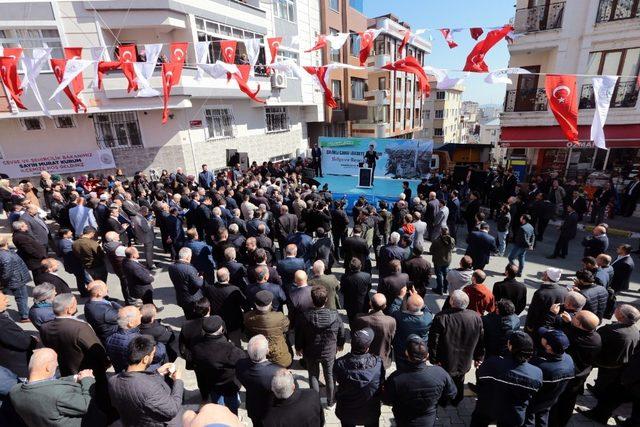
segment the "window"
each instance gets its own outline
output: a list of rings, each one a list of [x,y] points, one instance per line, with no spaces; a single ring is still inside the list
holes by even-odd
[[[54,118],[53,118],[56,128],[62,129],[67,128],[75,128],[76,126],[75,122],[72,116],[66,115],[62,115],[64,116],[54,116]]]
[[[100,148],[112,148],[142,146],[142,141],[137,116],[135,112],[116,112],[114,113],[94,113],[93,117],[96,134],[97,143]]]
[[[640,48],[632,48],[630,49],[625,49],[597,52],[591,52],[588,63],[587,72],[588,74],[606,75],[637,76],[640,71]],[[621,77],[618,81],[612,98],[611,107],[633,107],[636,103],[638,91],[636,85],[636,79],[633,77]],[[586,83],[582,88],[582,92],[580,96],[580,108],[594,108],[593,93],[592,85]]]
[[[41,118],[37,117],[32,117],[28,118],[24,118],[20,119],[20,123],[24,131],[31,131],[44,130],[45,128],[44,122]]]
[[[429,120],[430,118],[430,111],[432,110],[424,110],[424,118],[425,120]]]
[[[636,17],[640,17],[640,0],[600,0],[596,22],[602,22],[626,19]]]
[[[331,83],[331,89],[333,96],[334,94],[334,98],[337,101],[342,99],[342,90],[341,81],[339,80],[332,80]]]
[[[351,78],[351,98],[354,100],[364,100],[364,94],[366,90],[366,84],[364,79],[355,78]]]
[[[338,49],[331,49],[331,47],[329,51],[330,61],[333,62],[340,62],[341,60],[340,55],[342,50]],[[336,35],[340,32],[338,30],[333,28],[329,28],[329,31],[331,35]]]
[[[289,118],[285,107],[266,107],[265,110],[267,130],[267,133],[272,132],[279,132],[288,131],[290,128],[289,122]]]
[[[420,110],[419,108],[415,108],[414,111],[414,118],[417,120],[419,120],[420,116]]]
[[[385,77],[379,77],[378,80],[378,89],[381,90],[386,90],[387,88],[387,78]]]
[[[360,39],[359,34],[355,33],[356,32],[351,32],[350,35],[350,54],[353,56],[359,56],[360,48]]]
[[[296,21],[295,10],[295,0],[273,0],[273,7],[274,15],[279,18],[294,22]]]
[[[339,0],[329,0],[329,8],[334,11],[338,12],[339,10]]]
[[[5,47],[21,47],[27,49],[47,46],[52,48],[51,58],[60,58],[64,57],[62,46],[57,29],[2,29],[0,32],[0,46]],[[50,64],[47,64],[44,69],[50,69]],[[30,51],[26,52],[30,55]]]
[[[437,91],[436,95],[436,99],[439,100],[445,100],[446,94],[444,91]]]
[[[401,91],[402,89],[402,79],[400,78],[396,78],[396,91]]]
[[[443,129],[441,128],[434,128],[434,136],[443,136]]]
[[[443,117],[443,110],[435,110],[435,114],[434,118],[437,119],[442,119]]]
[[[400,122],[401,120],[401,109],[395,109],[395,120],[396,122]]]
[[[227,138],[233,137],[233,125],[234,119],[231,110],[228,108],[205,108],[205,118],[208,131],[208,136],[210,139]]]

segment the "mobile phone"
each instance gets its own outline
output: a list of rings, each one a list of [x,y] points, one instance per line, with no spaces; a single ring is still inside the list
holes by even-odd
[[[565,304],[559,304],[560,309],[559,314],[564,312],[566,311]]]

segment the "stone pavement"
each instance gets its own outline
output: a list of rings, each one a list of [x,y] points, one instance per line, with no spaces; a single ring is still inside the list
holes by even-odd
[[[528,253],[525,271],[523,278],[529,289],[528,296],[529,302],[536,288],[537,273],[551,266],[563,269],[565,280],[581,266],[582,250],[580,242],[586,233],[580,232],[577,238],[571,242],[569,255],[567,259],[548,260],[544,257],[552,252],[558,230],[551,226],[547,229],[545,241],[540,243],[535,251]],[[159,316],[164,322],[178,330],[183,322],[182,311],[175,303],[175,294],[166,269],[169,261],[165,254],[157,253],[159,268],[155,275],[156,279],[154,284],[156,303],[165,307]],[[436,425],[440,426],[457,425],[469,425],[471,414],[475,406],[475,398],[471,390],[465,389],[465,398],[458,407],[438,408],[438,419]],[[185,406],[195,410],[200,402],[194,372],[185,370],[183,377],[186,385]],[[485,270],[488,276],[486,284],[490,286],[501,278],[507,260],[503,257],[492,257]],[[635,269],[632,279],[631,291],[619,296],[619,301],[640,305],[640,268]],[[297,360],[291,368],[301,388],[309,387],[307,372],[301,369]],[[437,313],[444,302],[444,297],[430,293],[426,297],[426,304],[433,313]],[[395,425],[390,407],[383,405],[380,426],[391,426]],[[111,296],[122,299],[117,277],[110,275],[108,282]],[[597,425],[579,414],[575,414],[569,426],[593,426]],[[324,410],[328,426],[338,426],[340,423],[333,411]],[[614,249],[616,245],[629,241],[629,239],[611,236],[611,245],[608,252],[615,258]],[[465,243],[460,243],[453,260],[453,265],[458,265],[460,259],[464,254]],[[596,402],[588,393],[579,400],[580,405],[592,407]],[[625,405],[618,409],[616,415],[629,416],[631,406]],[[59,274],[73,287],[75,280],[62,270]],[[8,233],[6,220],[0,220],[0,234]],[[475,373],[473,368],[467,375],[466,382],[475,382]],[[242,407],[240,413],[246,425],[252,425]],[[14,299],[10,297],[12,315],[16,315]],[[23,326],[29,331],[35,330],[31,324]],[[178,358],[178,365],[183,369],[184,361]],[[344,350],[339,356],[349,351],[349,343]],[[595,377],[593,373],[587,383],[592,383]],[[461,230],[459,234],[461,242],[465,232]],[[342,267],[333,269],[338,273],[342,273]],[[347,328],[345,311],[341,311]],[[81,303],[78,310],[82,314],[83,308]],[[614,425],[614,420],[610,419],[610,424]],[[245,398],[242,391],[240,397]],[[377,282],[376,275],[373,282]]]

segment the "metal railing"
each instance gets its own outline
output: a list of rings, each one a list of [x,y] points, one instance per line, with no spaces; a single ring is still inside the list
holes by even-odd
[[[545,111],[547,110],[547,99],[545,89],[537,88],[538,89],[526,90],[511,90],[507,91],[505,99],[504,110],[506,112],[512,112]]]
[[[630,2],[619,0],[600,0],[598,8],[598,13],[596,19],[596,23],[623,20],[625,19],[640,18],[640,5],[638,0],[634,0]]]
[[[626,82],[619,82],[616,86],[610,105],[611,108],[634,108],[638,100],[638,89],[635,81],[628,81]],[[595,99],[593,87],[591,84],[584,84],[581,89],[579,107],[581,109],[591,109],[595,108]]]
[[[534,32],[562,28],[562,24],[565,4],[565,2],[559,2],[546,5],[538,6],[529,8],[525,8],[516,10],[514,24],[514,28],[517,33]]]

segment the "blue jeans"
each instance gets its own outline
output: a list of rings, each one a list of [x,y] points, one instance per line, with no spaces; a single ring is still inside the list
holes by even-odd
[[[518,274],[521,275],[523,271],[525,262],[525,257],[527,248],[521,247],[517,245],[514,245],[509,253],[508,258],[510,264],[514,264],[514,260],[517,258],[519,263],[518,270]]]
[[[28,286],[24,285],[14,289],[8,289],[14,296],[20,317],[22,319],[28,319],[29,310],[28,305],[28,296],[27,287]]]
[[[448,293],[448,282],[446,278],[449,270],[449,266],[438,266],[434,267],[436,278],[436,285],[435,292],[440,293]]]
[[[239,397],[237,393],[228,394],[224,395],[213,392],[211,392],[211,401],[220,405],[226,406],[230,411],[237,415],[240,402]]]
[[[504,256],[507,244],[506,240],[508,236],[508,231],[502,232],[498,231],[497,233],[498,241],[498,252],[499,256]]]

